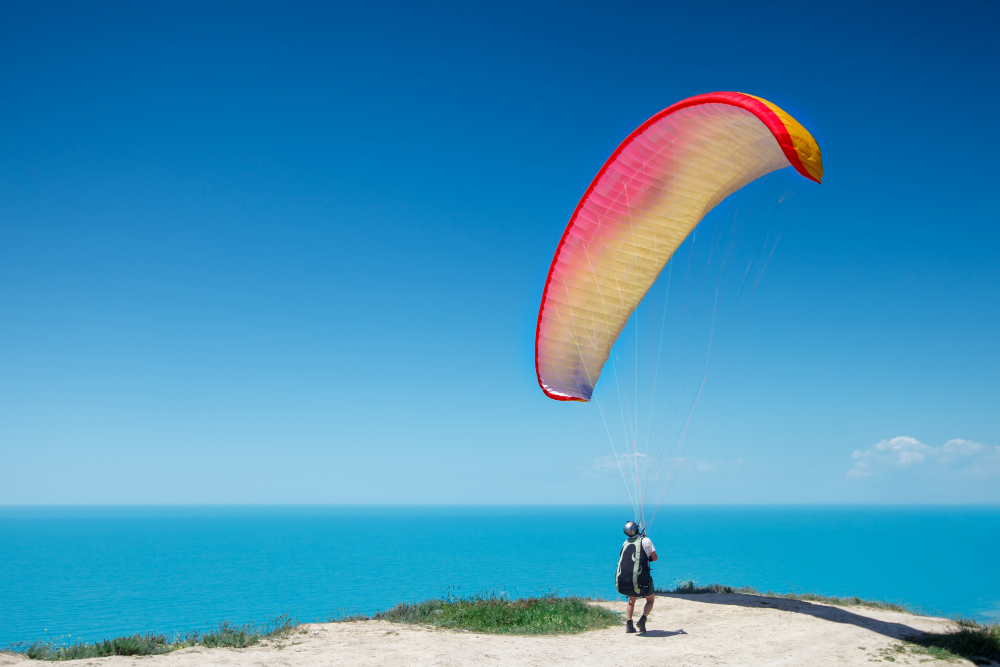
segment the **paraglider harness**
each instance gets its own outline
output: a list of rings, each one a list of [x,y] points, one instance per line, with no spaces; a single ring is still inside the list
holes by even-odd
[[[619,593],[628,597],[646,597],[653,594],[653,582],[651,577],[649,560],[648,556],[642,546],[642,541],[645,537],[645,532],[640,530],[638,534],[625,540],[620,553],[616,575],[616,587]]]

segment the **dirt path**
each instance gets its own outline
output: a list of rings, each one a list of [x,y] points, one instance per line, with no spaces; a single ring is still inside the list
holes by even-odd
[[[288,639],[243,650],[192,648],[161,656],[80,660],[73,664],[114,667],[207,667],[245,665],[265,667],[332,666],[422,666],[551,665],[644,667],[655,665],[732,665],[736,666],[777,665],[820,667],[830,665],[913,664],[945,664],[924,653],[915,653],[897,640],[921,632],[941,632],[956,628],[953,621],[864,608],[845,608],[783,599],[733,594],[658,597],[645,635],[625,635],[623,626],[571,636],[539,637],[483,635],[374,621],[300,626]],[[39,664],[19,656],[0,655],[0,665],[23,667]],[[617,611],[624,611],[624,602],[600,603]],[[965,660],[948,665],[973,665]]]

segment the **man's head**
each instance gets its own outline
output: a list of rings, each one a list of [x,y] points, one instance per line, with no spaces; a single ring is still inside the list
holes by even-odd
[[[631,520],[626,522],[624,528],[624,532],[627,536],[631,538],[637,536],[639,533],[639,527],[637,523]]]

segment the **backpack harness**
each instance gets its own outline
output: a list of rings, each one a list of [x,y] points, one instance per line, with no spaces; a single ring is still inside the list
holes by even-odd
[[[641,596],[641,585],[640,578],[650,580],[650,574],[647,555],[642,547],[643,534],[639,534],[626,540],[623,544],[616,573],[616,587],[620,593],[628,595],[622,589],[629,585],[634,591],[635,596]]]

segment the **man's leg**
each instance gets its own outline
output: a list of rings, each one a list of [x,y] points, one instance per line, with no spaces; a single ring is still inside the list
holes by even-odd
[[[636,625],[637,625],[639,632],[646,633],[645,622],[648,615],[652,610],[655,597],[654,595],[650,595],[645,598],[645,603],[643,613]]]
[[[628,597],[627,610],[626,633],[634,633],[636,632],[632,619],[635,604],[636,600],[636,597]]]

